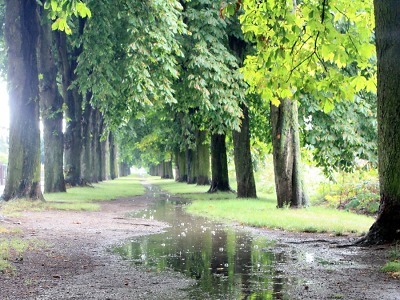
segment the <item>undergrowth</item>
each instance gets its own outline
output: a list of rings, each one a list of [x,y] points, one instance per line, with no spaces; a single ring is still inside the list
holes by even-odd
[[[317,198],[316,204],[322,204],[331,207],[363,214],[372,215],[377,213],[379,208],[379,184],[377,171],[373,169],[368,171],[360,170],[353,173],[340,173],[335,175],[335,182],[324,182],[320,184],[317,192],[319,196]]]

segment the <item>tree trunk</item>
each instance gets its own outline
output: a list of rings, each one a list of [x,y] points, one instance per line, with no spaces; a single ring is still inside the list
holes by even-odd
[[[67,38],[65,32],[59,32],[57,35],[57,43],[59,54],[59,58],[62,71],[62,89],[64,102],[67,106],[66,115],[67,120],[66,129],[64,137],[64,157],[65,181],[72,186],[76,186],[81,184],[80,172],[81,166],[81,127],[82,105],[82,98],[79,94],[76,88],[70,89],[71,85],[75,78],[74,72],[76,65],[76,59],[79,51],[75,51],[74,56],[70,59],[67,46]]]
[[[212,176],[211,185],[208,191],[210,193],[218,191],[232,191],[229,185],[228,166],[227,162],[226,145],[225,141],[226,135],[214,134],[211,137],[211,162]]]
[[[101,141],[100,143],[101,147],[101,169],[101,179],[103,180],[107,180],[111,178],[109,176],[110,172],[110,168],[109,161],[110,163],[109,154],[109,150],[108,133],[106,139]]]
[[[181,151],[180,151],[178,155],[177,162],[178,162],[177,167],[179,172],[179,178],[177,178],[175,179],[179,182],[187,182],[188,175],[187,174],[187,169],[186,156],[185,152]]]
[[[3,197],[6,201],[14,198],[43,199],[40,182],[40,141],[39,118],[38,81],[37,59],[36,52],[39,27],[36,10],[37,6],[36,1],[12,0],[6,0],[5,38],[7,46],[8,62],[8,86],[10,113],[9,152],[7,178]]]
[[[303,188],[303,182],[301,174],[300,145],[298,119],[297,102],[286,99],[281,101],[279,108],[271,104],[271,119],[272,133],[273,155],[274,168],[277,199],[277,206],[280,208],[287,206],[294,207],[302,207],[308,205],[308,200]]]
[[[197,158],[196,160],[197,168],[196,166],[197,174],[197,182],[196,180],[197,185],[210,185],[210,180],[209,176],[210,172],[210,147],[208,143],[206,143],[207,132],[198,130],[196,132],[196,154]]]
[[[378,163],[380,186],[380,206],[377,219],[370,229],[368,234],[359,242],[363,244],[380,244],[400,239],[400,136],[399,132],[400,124],[400,103],[399,99],[400,95],[400,86],[398,82],[400,75],[400,37],[398,34],[400,26],[400,3],[397,1],[379,1],[375,0],[376,38],[378,73],[377,97],[378,133]]]
[[[113,179],[117,178],[118,177],[117,162],[117,147],[115,143],[115,139],[113,134],[111,131],[109,134],[109,144],[110,150],[109,148],[110,154],[110,178]]]
[[[188,184],[192,184],[196,183],[197,178],[196,175],[196,164],[195,159],[196,161],[195,155],[195,151],[192,149],[190,149],[189,146],[186,150],[186,156],[185,158],[186,162],[187,178],[187,182]]]
[[[161,166],[163,170],[162,173],[161,178],[166,179],[173,179],[172,168],[172,161],[167,161],[163,160],[161,163]]]
[[[83,184],[88,184],[92,183],[93,175],[93,169],[92,162],[93,164],[92,154],[93,156],[92,149],[92,139],[93,137],[91,129],[92,126],[91,121],[92,108],[89,102],[92,95],[88,94],[86,98],[85,106],[82,114],[81,131],[82,146],[81,149],[81,174],[80,176]]]
[[[57,68],[55,62],[55,55],[53,52],[53,46],[52,31],[50,26],[50,22],[42,7],[39,7],[40,13],[42,17],[42,25],[39,32],[38,59],[38,66],[39,72],[42,76],[39,82],[39,93],[42,119],[43,123],[44,145],[44,193],[57,192],[66,192],[63,170],[63,139],[62,124],[63,116],[62,105],[63,101],[59,94],[56,80],[57,74]]]
[[[122,176],[126,176],[130,175],[130,169],[127,163],[125,162],[121,162],[119,165],[119,174]]]
[[[237,198],[257,198],[255,181],[254,177],[252,160],[251,156],[250,145],[250,136],[249,115],[248,108],[243,102],[240,106],[242,110],[243,114],[241,130],[240,132],[236,131],[233,131],[234,155],[235,169],[236,173],[237,189]]]
[[[92,152],[91,159],[92,173],[93,175],[92,182],[97,182],[101,181],[101,158],[100,141],[102,126],[102,119],[100,111],[97,109],[92,109],[91,116],[91,131],[93,136],[91,140],[91,154]]]

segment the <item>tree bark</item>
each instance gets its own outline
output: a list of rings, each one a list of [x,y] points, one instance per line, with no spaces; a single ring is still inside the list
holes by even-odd
[[[39,32],[38,57],[38,69],[40,74],[42,74],[39,84],[39,95],[43,125],[44,143],[44,193],[57,192],[66,192],[63,170],[63,141],[62,122],[63,118],[62,103],[62,98],[59,94],[56,80],[57,74],[57,69],[55,61],[55,55],[53,51],[53,45],[52,32],[49,20],[42,7],[39,7],[40,14],[42,17],[42,25]]]
[[[57,32],[57,43],[60,63],[62,71],[62,91],[64,102],[67,108],[66,113],[67,123],[64,138],[64,157],[65,181],[72,186],[76,186],[81,184],[81,147],[82,143],[81,136],[82,98],[76,88],[70,88],[75,78],[74,72],[76,65],[76,60],[80,50],[75,50],[72,56],[68,53],[67,40],[66,34],[63,32]]]
[[[91,140],[91,154],[92,152],[91,159],[92,173],[93,175],[92,182],[97,182],[101,181],[101,157],[100,140],[102,127],[102,123],[103,123],[101,114],[98,109],[92,109],[91,116],[91,131],[93,136]]]
[[[272,132],[273,158],[277,199],[277,207],[281,208],[286,206],[295,207],[303,207],[308,205],[308,199],[303,187],[303,182],[301,174],[300,146],[297,102],[285,98],[278,107],[271,105],[271,120]]]
[[[40,182],[40,140],[39,117],[38,81],[37,58],[36,53],[39,25],[36,11],[37,7],[36,1],[12,0],[6,0],[5,38],[7,46],[8,62],[8,86],[10,113],[9,152],[7,178],[3,198],[9,200],[14,198],[43,199]]]
[[[106,136],[106,139],[101,141],[100,143],[101,147],[101,165],[102,169],[101,174],[101,179],[104,180],[109,180],[110,178],[109,173],[110,175],[110,164],[109,166],[110,159],[109,152],[109,148],[108,133]]]
[[[400,38],[399,34],[400,22],[400,3],[394,0],[384,1],[375,0],[376,38],[378,75],[377,96],[378,136],[378,165],[380,185],[380,206],[377,219],[370,229],[368,233],[359,243],[364,244],[380,244],[394,241],[400,239],[400,136],[399,132],[400,124],[400,103],[399,99],[400,95],[400,86],[398,82],[400,75]]]
[[[86,97],[85,107],[82,113],[81,132],[82,145],[81,150],[81,174],[80,176],[83,184],[88,184],[92,183],[93,175],[93,169],[92,162],[93,164],[92,154],[93,156],[92,149],[92,140],[93,136],[92,131],[92,122],[91,118],[92,112],[92,108],[89,102],[91,97],[89,93]]]
[[[192,184],[196,183],[197,178],[196,175],[196,159],[195,152],[194,150],[187,147],[186,152],[186,159],[185,157],[186,162],[187,178],[187,182],[188,184]]]
[[[206,141],[207,133],[206,131],[196,130],[196,154],[197,158],[196,160],[197,168],[196,166],[197,174],[197,179],[196,181],[197,185],[210,185],[210,180],[209,176],[210,172],[210,145]]]
[[[257,198],[255,181],[254,176],[253,167],[250,148],[250,136],[249,115],[248,108],[243,102],[240,106],[242,110],[243,114],[241,130],[240,132],[237,131],[233,131],[234,155],[235,169],[236,173],[237,189],[237,198]]]
[[[181,151],[178,151],[177,153],[176,162],[177,174],[179,174],[179,178],[177,175],[176,180],[176,181],[181,182],[187,182],[187,170],[186,157],[185,152]]]
[[[212,176],[211,185],[208,191],[210,193],[218,191],[232,191],[229,184],[228,167],[227,161],[226,146],[225,140],[226,136],[219,134],[213,134],[211,137],[211,162]]]
[[[117,147],[115,143],[115,139],[113,134],[111,131],[109,134],[109,144],[110,150],[109,148],[110,154],[110,178],[113,179],[117,178],[118,177],[117,162]]]

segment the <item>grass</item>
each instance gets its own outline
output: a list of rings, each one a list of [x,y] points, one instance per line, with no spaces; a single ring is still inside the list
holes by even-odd
[[[148,179],[153,184],[160,186],[160,188],[184,198],[194,200],[186,209],[189,213],[206,217],[225,222],[238,222],[245,225],[252,226],[303,232],[327,232],[339,235],[354,233],[361,235],[366,233],[375,220],[371,217],[360,215],[345,211],[340,211],[336,209],[322,206],[311,207],[306,209],[277,209],[275,196],[268,194],[260,194],[260,199],[237,199],[235,193],[220,193],[210,194],[206,193],[208,186],[200,186],[190,185],[183,183],[177,183],[172,180],[163,180],[152,177]]]
[[[33,250],[48,247],[44,242],[37,240],[25,240],[18,238],[0,238],[0,272],[6,274],[15,274],[15,267],[11,261],[23,261],[23,253],[29,250]]]
[[[388,251],[389,256],[389,260],[381,269],[382,272],[385,272],[396,278],[400,278],[400,243],[395,244],[397,245],[392,246],[389,252]]]
[[[29,201],[22,199],[18,199],[2,203],[1,208],[2,214],[10,216],[16,215],[20,212],[25,211],[60,210],[87,211],[95,211],[100,209],[99,201],[103,201],[134,196],[143,195],[145,191],[144,187],[140,182],[143,178],[132,175],[127,177],[123,177],[116,179],[94,184],[89,187],[76,187],[70,188],[64,193],[46,193],[44,196],[47,201]]]

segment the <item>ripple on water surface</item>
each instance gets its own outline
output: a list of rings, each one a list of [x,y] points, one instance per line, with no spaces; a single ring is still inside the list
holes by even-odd
[[[286,258],[284,253],[277,253],[270,250],[274,242],[261,237],[253,237],[250,233],[209,221],[203,218],[190,216],[183,211],[184,202],[164,197],[168,199],[158,201],[152,208],[141,212],[132,216],[168,222],[171,226],[163,233],[136,238],[122,246],[115,248],[116,252],[129,259],[134,263],[154,271],[171,270],[178,271],[196,280],[197,284],[190,292],[191,299],[290,299],[284,289],[288,282],[279,269],[279,265],[285,262]]]

